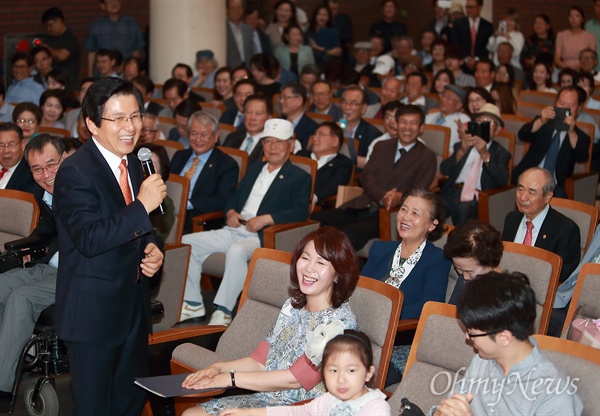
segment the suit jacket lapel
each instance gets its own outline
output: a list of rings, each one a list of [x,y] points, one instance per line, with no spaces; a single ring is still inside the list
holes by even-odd
[[[277,192],[284,187],[290,172],[291,163],[288,159],[284,164],[271,184],[261,202],[261,206],[267,201],[270,196]]]

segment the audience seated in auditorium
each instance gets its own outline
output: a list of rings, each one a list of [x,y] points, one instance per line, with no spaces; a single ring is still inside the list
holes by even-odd
[[[100,49],[95,54],[95,72],[100,78],[109,77],[118,77],[120,76],[118,72],[116,72],[117,61],[116,50]]]
[[[316,65],[323,69],[330,61],[342,58],[342,50],[338,31],[333,28],[333,24],[331,11],[325,2],[323,4],[316,6],[312,14],[309,25],[305,33],[306,42],[312,49],[314,56]]]
[[[393,139],[398,139],[398,133],[396,119],[396,113],[397,109],[404,105],[397,101],[390,101],[382,107],[383,109],[383,118],[385,133],[373,140],[369,146],[366,161],[367,163],[370,158],[374,148],[376,144],[384,140]]]
[[[408,75],[405,79],[404,90],[406,95],[399,101],[403,104],[411,104],[419,106],[427,114],[430,110],[439,106],[438,101],[424,95],[427,91],[428,78],[423,72],[415,72]]]
[[[236,108],[231,108],[222,113],[222,114],[218,122],[234,126],[239,131],[244,131],[245,127],[244,120],[244,101],[250,96],[255,94],[256,90],[256,85],[253,80],[247,79],[242,79],[234,84],[233,89],[233,101]]]
[[[35,183],[29,166],[24,156],[24,150],[27,142],[24,138],[22,130],[17,124],[11,123],[4,123],[0,125],[0,145],[1,149],[0,158],[0,189],[9,189],[32,193],[34,188]]]
[[[189,98],[200,103],[205,101],[204,97],[192,91],[193,83],[193,73],[192,69],[189,65],[182,63],[177,63],[172,69],[171,73],[171,77],[177,79],[182,80],[186,85]],[[214,88],[215,79],[217,70],[214,70],[211,74],[213,85],[214,86],[210,88]]]
[[[226,46],[227,54],[226,63],[229,67],[234,68],[241,65],[246,64],[254,53],[252,32],[252,28],[242,21],[244,14],[244,2],[241,0],[226,0],[227,26],[227,48]]]
[[[332,121],[337,122],[342,116],[342,112],[339,106],[332,102],[333,99],[332,86],[330,82],[325,80],[317,80],[312,86],[311,94],[312,100],[312,104],[309,109],[309,112],[320,114],[328,115],[332,117]]]
[[[451,134],[449,148],[449,152],[453,151],[455,145],[459,140],[457,123],[466,123],[471,120],[467,115],[461,112],[465,100],[467,95],[463,89],[455,85],[449,84],[444,87],[444,91],[440,99],[439,112],[428,114],[425,121],[428,124],[432,124],[444,126],[450,128]]]
[[[461,68],[464,63],[464,53],[461,48],[455,45],[449,45],[445,47],[444,60],[445,66],[448,70],[452,71],[456,85],[463,88],[475,86],[475,80],[472,75],[465,74]]]
[[[264,22],[259,13],[257,5],[253,4],[246,4],[244,11],[244,23],[252,28],[252,34],[253,54],[262,53],[271,54],[272,52],[271,44],[269,36],[264,32],[263,28]],[[246,58],[249,62],[250,57]]]
[[[174,118],[174,110],[183,100],[188,98],[189,96],[187,84],[182,80],[174,78],[169,78],[163,85],[162,93],[164,98],[167,102],[168,107],[163,108],[159,113],[159,116]]]
[[[65,116],[65,128],[71,132],[71,136],[75,138],[79,138],[77,126],[79,117],[81,113],[81,108],[79,107],[68,112]],[[84,97],[88,89],[96,79],[86,77],[81,80],[81,85],[78,91],[77,99],[81,107]],[[87,127],[84,128],[87,130]]]
[[[461,47],[466,57],[465,66],[469,72],[473,71],[475,67],[476,58],[483,59],[487,59],[488,55],[487,44],[490,36],[492,36],[494,31],[492,23],[484,19],[480,15],[483,4],[483,0],[467,0],[466,5],[467,16],[454,20],[452,29],[449,34],[449,43]],[[475,43],[472,42],[473,34],[473,28],[475,28]]]
[[[151,99],[154,93],[155,86],[152,80],[148,76],[144,75],[139,75],[130,80],[134,85],[140,92],[144,101],[144,109],[147,114],[152,114],[158,116],[164,108],[161,104],[151,101]]]
[[[396,20],[398,5],[396,0],[383,0],[381,4],[382,20],[375,22],[371,25],[370,32],[370,36],[377,35],[384,39],[384,52],[390,52],[392,49],[392,45],[391,40],[395,37],[406,36],[407,30],[405,25]]]
[[[201,109],[200,105],[196,102],[188,98],[176,106],[174,114],[175,122],[175,127],[171,128],[168,135],[167,140],[182,143],[187,150],[190,146],[190,140],[189,136],[188,123],[190,116]]]
[[[16,52],[11,59],[13,79],[6,92],[5,100],[9,103],[17,104],[23,102],[38,103],[40,97],[44,90],[44,87],[35,81],[31,75],[33,68],[33,59],[29,54],[22,52]]]
[[[484,58],[477,61],[474,65],[474,74],[475,82],[476,86],[485,88],[486,90],[491,91],[495,78],[495,66],[493,62],[486,58]]]
[[[33,59],[34,69],[36,73],[33,77],[35,81],[42,85],[44,89],[48,89],[48,84],[46,78],[48,74],[53,68],[53,62],[52,57],[49,50],[45,47],[41,46],[36,46],[30,50],[30,55]]]
[[[13,111],[12,117],[12,121],[21,128],[25,142],[23,145],[24,146],[28,140],[37,135],[42,119],[42,111],[38,106],[30,102],[23,102],[16,105]]]
[[[138,142],[139,143],[152,143],[158,140],[164,140],[161,130],[159,128],[160,123],[157,116],[151,113],[147,113],[144,118],[140,136]]]
[[[214,78],[216,70],[218,67],[217,61],[214,57],[214,53],[210,50],[198,50],[196,56],[195,67],[197,71],[197,75],[193,77],[189,85],[190,88],[198,87],[207,88],[214,88]]]
[[[304,111],[307,98],[306,90],[300,83],[292,83],[283,87],[279,98],[282,115],[293,124],[294,131],[296,140],[300,143],[302,149],[308,149],[308,142],[311,135],[316,131],[318,124],[312,119],[305,115]]]
[[[263,93],[268,99],[272,99],[274,95],[280,92],[281,84],[276,80],[279,74],[280,66],[277,60],[273,56],[264,54],[256,54],[251,58],[249,67],[253,77],[257,84],[257,92]]]

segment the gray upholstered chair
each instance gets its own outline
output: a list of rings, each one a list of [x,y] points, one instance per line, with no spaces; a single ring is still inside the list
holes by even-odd
[[[425,123],[423,133],[420,139],[436,154],[437,166],[437,172],[440,176],[440,163],[449,156],[449,151],[451,131],[449,127],[427,124]]]
[[[588,263],[581,267],[567,314],[561,337],[566,338],[571,321],[576,318],[583,318],[600,319],[600,264]]]
[[[181,243],[185,221],[185,217],[187,210],[187,202],[189,193],[190,181],[188,178],[171,173],[166,183],[167,187],[167,194],[174,203],[175,221],[166,239],[165,244],[177,244]]]
[[[498,230],[502,232],[506,215],[510,212],[516,209],[516,189],[513,185],[500,188],[496,188],[479,192],[478,217],[480,221],[491,224],[493,226]]]
[[[560,198],[552,198],[550,205],[555,209],[575,222],[578,226],[580,230],[581,250],[581,255],[582,257],[590,243],[598,223],[600,212],[595,206],[590,205],[577,201]]]
[[[540,248],[517,243],[503,241],[504,250],[501,261],[499,266],[503,269],[512,272],[520,272],[528,276],[530,284],[534,291],[536,296],[536,317],[534,327],[535,333],[544,334],[547,332],[549,322],[552,311],[562,265],[562,258],[556,254]]]
[[[229,327],[219,326],[210,327],[219,331],[224,331],[214,352],[192,344],[181,344],[172,352],[171,367],[172,374],[188,372],[207,367],[216,361],[231,360],[248,356],[267,335],[275,323],[281,308],[288,296],[291,254],[282,251],[260,248],[254,252],[237,313]],[[402,293],[387,284],[361,276],[358,285],[350,300],[350,305],[357,318],[359,329],[367,334],[371,340],[374,356],[374,361],[378,371],[373,379],[373,386],[383,389],[386,377],[402,303]],[[176,409],[178,413],[198,400],[188,398],[176,398]]]
[[[169,140],[158,140],[154,143],[164,147],[170,160],[177,151],[185,149],[185,147],[183,143],[173,141]],[[173,120],[174,124],[174,119],[163,117],[158,117],[159,121],[159,129],[166,135],[164,136],[168,138],[169,130],[175,126],[164,120]]]
[[[0,190],[0,251],[4,251],[4,243],[23,238],[28,237],[38,224],[40,212],[39,208],[34,198],[33,194],[15,190]]]

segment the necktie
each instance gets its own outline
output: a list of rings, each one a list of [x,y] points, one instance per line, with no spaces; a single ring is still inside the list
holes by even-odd
[[[473,21],[471,25],[471,57],[474,57],[475,53],[475,45],[477,32],[475,24],[475,21]]]
[[[252,145],[254,140],[253,140],[252,136],[248,136],[246,144],[244,151],[249,154],[252,148]]]
[[[128,206],[133,200],[132,194],[129,185],[127,167],[127,162],[123,159],[119,167],[120,172],[119,183],[124,199]]]
[[[3,167],[0,171],[0,179],[2,179],[6,173],[7,171],[8,173],[8,169]]]
[[[532,244],[532,233],[533,225],[532,221],[526,221],[527,230],[526,233],[525,237],[522,244],[531,246]]]
[[[438,116],[435,124],[438,125],[443,125],[445,123],[446,119],[441,113]]]
[[[399,154],[396,159],[395,164],[397,164],[407,152],[406,149],[402,148],[399,149]]]
[[[464,185],[461,192],[460,201],[465,202],[473,201],[474,198],[478,200],[478,191],[476,190],[476,186],[478,181],[482,166],[482,160],[478,153],[465,179]]]
[[[244,119],[244,115],[242,114],[238,114],[236,120],[234,124],[234,127],[239,128],[241,124],[242,124]]]
[[[190,180],[192,179],[197,168],[199,162],[199,158],[198,157],[194,157],[193,160],[193,162],[190,168],[189,168],[185,171],[184,176]]]
[[[553,174],[555,173],[556,164],[560,146],[560,133],[561,132],[557,131],[552,138],[550,145],[546,154],[546,158],[544,162],[544,168]]]

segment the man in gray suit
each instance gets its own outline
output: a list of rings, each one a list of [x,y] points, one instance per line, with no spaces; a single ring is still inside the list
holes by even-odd
[[[403,104],[411,104],[416,105],[423,109],[426,115],[431,108],[436,108],[439,106],[437,101],[424,95],[427,90],[428,79],[426,75],[421,72],[414,72],[406,75],[405,86],[405,97],[399,101]]]
[[[252,35],[252,31],[251,27],[242,22],[244,12],[244,8],[242,0],[230,0],[226,1],[227,15],[227,66],[234,68],[245,64],[250,59],[253,54]]]
[[[598,226],[586,253],[577,267],[565,281],[558,287],[548,330],[548,335],[560,337],[566,316],[575,287],[582,266],[586,263],[600,263],[600,226]]]

